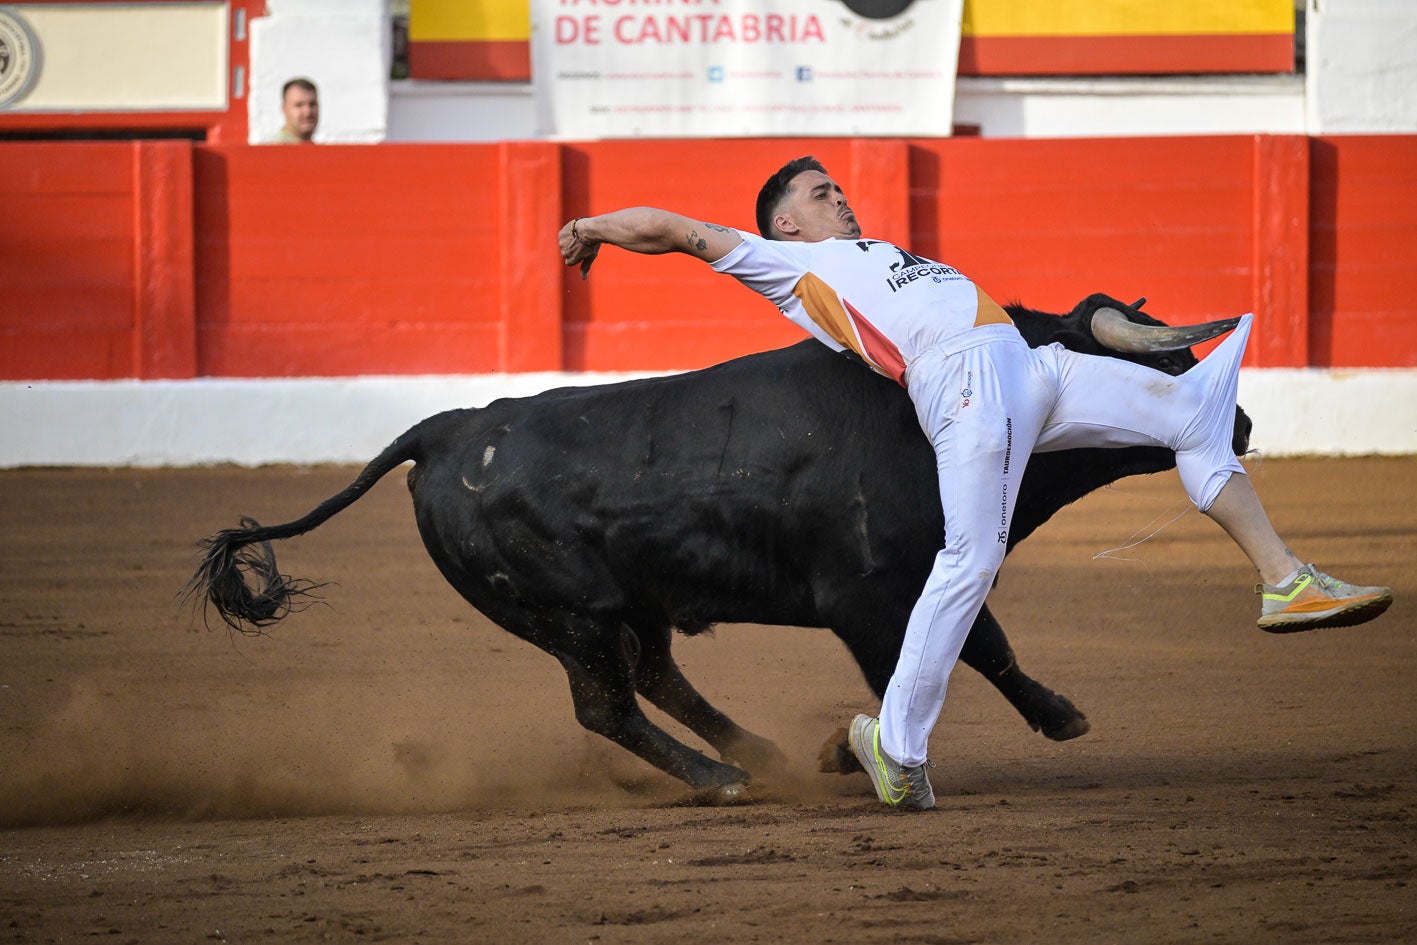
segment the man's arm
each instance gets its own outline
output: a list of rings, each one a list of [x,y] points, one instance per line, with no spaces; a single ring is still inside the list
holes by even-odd
[[[558,234],[559,248],[567,266],[580,264],[582,278],[586,278],[603,242],[637,253],[654,254],[682,252],[708,262],[717,261],[743,241],[741,235],[734,229],[700,221],[659,209],[642,207],[622,210],[602,215],[578,218],[567,223]]]

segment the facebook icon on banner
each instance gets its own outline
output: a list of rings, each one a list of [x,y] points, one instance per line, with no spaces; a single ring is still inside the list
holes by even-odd
[[[803,82],[809,82],[813,79],[811,66],[798,66],[795,71],[796,81]]]

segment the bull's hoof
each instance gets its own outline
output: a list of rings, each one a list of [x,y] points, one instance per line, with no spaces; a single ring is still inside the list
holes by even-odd
[[[749,783],[745,781],[713,786],[694,791],[684,802],[684,806],[727,806],[751,803],[753,799],[750,794]]]
[[[1030,726],[1051,740],[1064,741],[1084,735],[1090,730],[1090,724],[1083,713],[1079,710],[1065,697],[1054,693],[1049,696],[1047,703],[1030,721]]]
[[[822,746],[818,754],[819,772],[826,773],[849,774],[864,771],[849,744],[847,728],[843,727],[836,730]]]
[[[715,792],[717,796],[728,802],[733,802],[743,798],[746,794],[748,787],[747,783],[735,783],[718,787]]]
[[[1055,741],[1063,741],[1086,735],[1090,730],[1090,724],[1083,715],[1079,714],[1074,718],[1066,721],[1059,725],[1045,726],[1041,732],[1048,738]]]

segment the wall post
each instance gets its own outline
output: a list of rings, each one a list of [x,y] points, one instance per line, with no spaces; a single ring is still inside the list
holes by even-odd
[[[193,165],[191,142],[183,140],[148,140],[133,143],[133,250],[134,254],[133,305],[134,318],[133,375],[141,379],[194,378],[197,366],[194,262]]]
[[[563,371],[564,355],[561,260],[556,247],[556,235],[562,223],[561,146],[545,142],[506,142],[499,144],[500,190],[499,194],[501,263],[499,357],[499,371]]]
[[[863,236],[891,241],[907,250],[911,249],[909,157],[907,141],[897,139],[863,139],[851,141],[851,177],[843,185],[847,187],[847,197],[863,228]]]
[[[1247,365],[1259,367],[1308,367],[1310,356],[1308,291],[1310,214],[1309,209],[1310,162],[1308,137],[1300,135],[1256,135],[1254,139],[1253,235],[1252,256],[1252,306],[1256,314],[1256,331],[1250,341]]]

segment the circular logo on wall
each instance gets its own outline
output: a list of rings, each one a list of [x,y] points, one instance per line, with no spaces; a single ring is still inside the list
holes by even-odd
[[[852,12],[860,16],[870,19],[888,19],[900,14],[912,4],[915,0],[843,0],[846,7]]]
[[[38,71],[39,59],[39,48],[32,30],[20,15],[10,8],[0,7],[0,108],[4,108],[22,97],[31,87]]]

